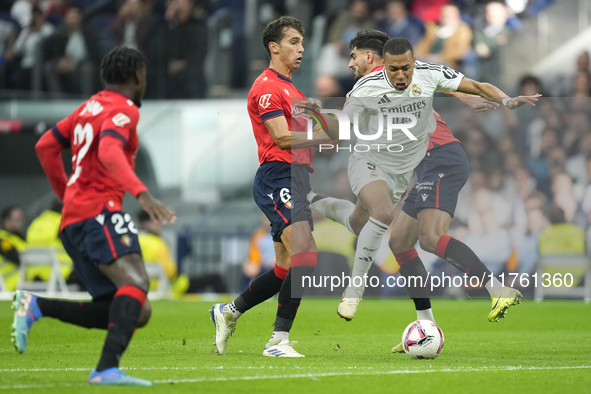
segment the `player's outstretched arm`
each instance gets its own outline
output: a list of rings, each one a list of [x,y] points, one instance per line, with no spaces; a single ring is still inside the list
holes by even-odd
[[[493,101],[490,101],[480,96],[457,92],[445,92],[444,94],[457,99],[472,110],[476,112],[484,112],[490,109],[495,110],[500,104]]]
[[[114,179],[136,198],[144,210],[149,214],[152,219],[157,220],[165,224],[168,222],[173,223],[176,219],[175,213],[169,210],[159,201],[150,194],[145,186],[137,176],[125,156],[123,149],[123,144],[121,140],[110,135],[106,135],[101,137],[98,150],[98,158],[106,169]]]
[[[283,116],[279,116],[263,122],[276,145],[282,150],[304,148],[312,147],[321,144],[328,143],[332,140],[324,131],[317,131],[312,133],[313,137],[310,141],[307,137],[307,133],[303,132],[293,132],[289,130],[288,124],[286,118]]]
[[[476,95],[504,105],[510,109],[514,109],[526,104],[535,106],[535,102],[537,102],[541,94],[537,94],[532,96],[520,96],[513,98],[511,98],[498,88],[492,84],[480,82],[464,77],[460,83],[457,90],[458,92]]]
[[[48,178],[54,192],[61,201],[63,201],[64,196],[67,183],[67,179],[60,152],[66,148],[57,139],[53,134],[53,130],[49,130],[41,137],[35,146],[36,152],[42,166]]]

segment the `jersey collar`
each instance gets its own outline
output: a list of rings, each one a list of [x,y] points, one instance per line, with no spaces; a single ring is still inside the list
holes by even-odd
[[[372,69],[370,73],[372,72],[379,71],[383,70],[384,68],[384,66],[377,66],[373,69]]]
[[[290,83],[293,84],[292,80],[291,79],[286,77],[275,70],[271,68],[265,68],[265,70],[271,71],[274,73],[282,80]]]
[[[384,76],[385,81],[387,82],[389,86],[395,89],[395,88],[391,83],[385,70],[385,67],[384,69],[383,67],[382,72]]]

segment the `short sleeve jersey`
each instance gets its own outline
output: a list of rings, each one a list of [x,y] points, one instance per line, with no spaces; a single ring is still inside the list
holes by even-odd
[[[295,105],[305,97],[300,91],[296,89],[291,80],[274,70],[267,68],[253,83],[248,96],[248,112],[252,123],[254,135],[258,146],[258,155],[260,164],[271,161],[279,161],[299,165],[308,165],[311,170],[312,148],[306,148],[290,150],[281,150],[275,143],[264,124],[268,120],[281,116],[285,116],[290,131],[306,131],[307,121],[307,116]]]
[[[347,101],[343,110],[353,124],[355,113],[358,117],[358,129],[361,134],[376,135],[382,125],[382,135],[372,140],[359,142],[370,147],[368,154],[376,155],[376,159],[390,172],[400,174],[414,169],[423,157],[429,144],[428,138],[434,133],[437,123],[433,113],[433,95],[438,92],[455,92],[463,78],[462,74],[445,66],[416,61],[412,79],[408,87],[403,91],[396,90],[387,77],[385,69],[377,70],[358,80],[354,87],[347,95]],[[394,144],[399,145],[403,150],[396,152],[390,152],[383,148]],[[390,123],[397,125],[389,136],[387,132],[388,115],[390,115]],[[417,139],[411,139],[402,129],[403,127]],[[412,114],[413,118],[406,116],[406,114]]]
[[[121,140],[124,146],[125,157],[133,169],[139,144],[136,128],[139,118],[139,112],[137,106],[124,95],[114,90],[108,89],[94,95],[69,116],[58,123],[51,131],[58,141],[66,148],[72,147],[72,174],[68,181],[63,201],[64,205],[60,230],[71,224],[95,217],[101,213],[104,208],[113,211],[121,210],[122,201],[126,189],[115,179],[111,175],[98,159],[99,141],[107,135],[113,136]]]

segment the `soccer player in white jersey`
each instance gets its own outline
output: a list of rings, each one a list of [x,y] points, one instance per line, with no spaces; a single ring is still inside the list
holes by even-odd
[[[436,129],[436,121],[433,115],[432,98],[436,92],[458,92],[480,96],[513,109],[526,104],[534,105],[540,95],[511,98],[493,85],[472,80],[445,66],[416,61],[412,45],[404,38],[392,38],[385,43],[383,52],[384,70],[375,71],[360,79],[348,95],[344,109],[352,123],[357,113],[359,130],[362,134],[373,135],[377,133],[381,121],[384,132],[382,136],[364,145],[363,149],[356,149],[349,160],[348,173],[353,192],[359,197],[355,208],[333,209],[335,220],[345,225],[359,237],[352,276],[352,285],[345,292],[338,308],[339,315],[348,320],[353,318],[364,290],[364,285],[360,279],[367,273],[374,259],[383,237],[393,219],[395,206],[408,186],[408,182],[415,168],[424,157],[428,144],[428,138]],[[497,298],[497,309],[515,302],[521,297],[518,291],[508,288],[507,293]],[[494,278],[486,284],[489,291],[496,292],[503,289],[499,281]],[[331,117],[325,117],[329,127],[329,136],[336,139],[338,135],[331,135],[330,131],[337,129],[333,124],[337,120]],[[386,132],[388,121],[398,125],[389,139]],[[385,116],[390,113],[398,115],[393,120]],[[442,245],[445,250],[450,245]]]

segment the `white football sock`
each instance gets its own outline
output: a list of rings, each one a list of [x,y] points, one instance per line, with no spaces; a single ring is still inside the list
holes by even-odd
[[[277,344],[282,340],[284,339],[288,341],[289,339],[289,332],[283,331],[274,331],[271,338],[270,342],[273,344]]]
[[[325,216],[329,219],[343,225],[352,233],[356,235],[351,228],[348,219],[355,207],[355,204],[347,200],[334,198],[330,197],[326,197],[318,200],[310,205],[311,208]]]
[[[374,260],[378,250],[381,245],[383,236],[388,229],[388,225],[384,224],[373,218],[370,216],[368,221],[361,230],[358,240],[354,263],[351,278],[351,287],[355,287],[360,297],[365,290],[363,276],[367,274]],[[355,280],[356,277],[360,277],[360,279]],[[358,286],[360,282],[362,286]]]
[[[492,280],[489,280],[485,285],[485,287],[491,296],[492,296],[493,293],[498,291],[502,289],[503,287],[502,283],[495,277],[493,276]]]
[[[222,308],[222,312],[225,314],[227,313],[231,313],[232,315],[232,320],[237,320],[242,314],[242,313],[238,311],[234,303],[234,302],[231,303],[226,305]]]
[[[429,320],[435,322],[435,320],[431,308],[423,310],[417,310],[417,320]]]

